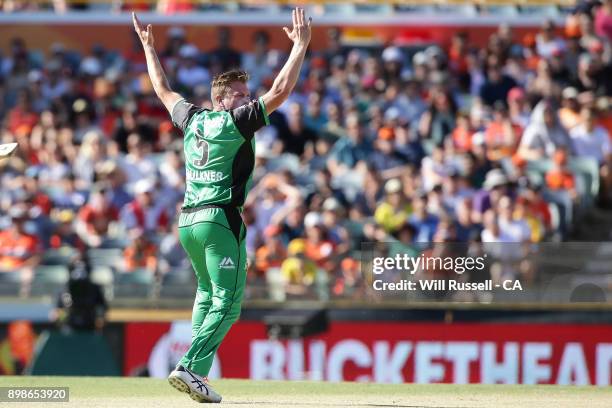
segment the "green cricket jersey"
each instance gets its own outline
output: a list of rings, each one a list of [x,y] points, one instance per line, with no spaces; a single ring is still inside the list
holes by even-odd
[[[184,132],[184,148],[186,171],[186,189],[183,208],[191,208],[209,204],[223,204],[238,207],[243,205],[251,185],[255,158],[255,148],[254,133],[262,127],[270,123],[263,100],[259,98],[233,110],[213,111],[196,106],[182,99],[174,105],[171,115],[173,123]]]

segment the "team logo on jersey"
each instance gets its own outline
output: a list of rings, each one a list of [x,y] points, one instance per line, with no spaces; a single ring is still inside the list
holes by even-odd
[[[232,269],[236,266],[231,258],[232,257],[224,257],[219,264],[218,267],[222,269]]]

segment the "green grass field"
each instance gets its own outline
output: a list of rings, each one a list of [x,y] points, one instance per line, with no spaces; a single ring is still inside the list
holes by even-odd
[[[223,406],[234,407],[375,407],[545,407],[612,407],[612,388],[559,386],[449,385],[384,385],[357,383],[332,383],[234,380],[218,380],[212,384],[224,397]],[[130,408],[179,407],[198,406],[186,394],[182,394],[170,387],[165,380],[142,378],[76,377],[0,377],[0,386],[70,386],[70,403],[52,403],[52,407]],[[4,404],[0,406],[29,407],[40,407],[42,403],[24,403]]]

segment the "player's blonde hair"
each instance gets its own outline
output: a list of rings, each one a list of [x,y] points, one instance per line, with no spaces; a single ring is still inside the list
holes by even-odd
[[[226,94],[229,90],[232,83],[237,82],[247,83],[249,79],[249,76],[247,72],[242,70],[231,70],[226,72],[216,75],[213,79],[211,86],[211,97],[214,103],[218,98],[224,98]]]

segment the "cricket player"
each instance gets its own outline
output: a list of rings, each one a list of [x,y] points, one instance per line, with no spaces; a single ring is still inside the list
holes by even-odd
[[[156,93],[171,115],[173,123],[183,131],[186,169],[186,190],[179,222],[180,240],[192,262],[198,282],[192,317],[192,341],[189,349],[168,377],[170,384],[181,392],[186,392],[197,402],[221,402],[221,396],[212,389],[207,378],[216,351],[231,326],[239,317],[246,278],[245,226],[241,217],[242,207],[251,184],[254,165],[255,132],[269,123],[268,115],[275,110],[288,98],[296,83],[311,36],[311,19],[306,20],[304,10],[297,8],[292,11],[293,28],[283,28],[293,45],[288,59],[268,92],[258,99],[252,99],[247,85],[248,73],[235,70],[216,75],[211,84],[212,111],[193,105],[171,90],[155,50],[151,24],[145,28],[134,13],[132,22],[144,48],[149,75]]]

